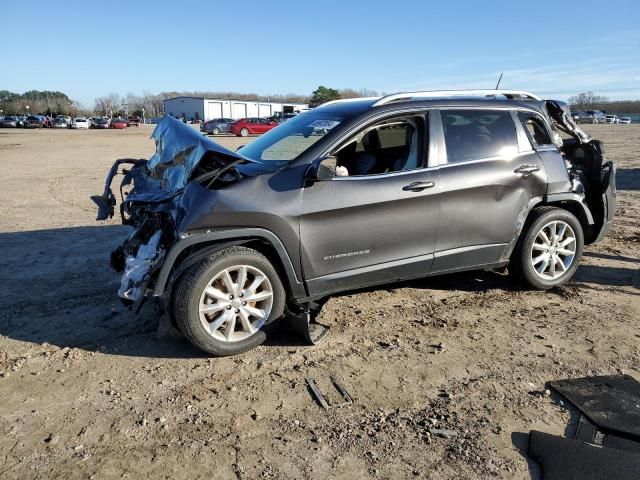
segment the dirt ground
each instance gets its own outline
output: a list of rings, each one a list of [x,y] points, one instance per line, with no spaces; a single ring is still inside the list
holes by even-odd
[[[336,297],[326,305],[320,321],[331,326],[331,334],[318,347],[306,347],[282,329],[266,345],[233,358],[206,358],[184,341],[157,339],[157,314],[150,303],[135,317],[116,298],[119,275],[109,269],[109,253],[129,231],[114,221],[97,224],[89,195],[101,192],[107,170],[115,158],[151,156],[150,126],[120,131],[0,130],[0,477],[4,479],[219,478],[329,478],[526,479],[539,477],[537,466],[526,457],[527,434],[532,428],[560,435],[570,430],[576,419],[559,397],[545,395],[545,381],[570,377],[625,372],[640,380],[640,125],[594,125],[586,128],[608,145],[608,156],[618,164],[618,209],[613,229],[603,243],[588,247],[575,279],[566,287],[547,292],[524,291],[506,275],[490,272],[451,275]],[[334,374],[354,397],[353,405],[325,411],[312,401],[304,378],[314,377],[324,391],[331,392],[328,374]],[[232,148],[246,141],[221,136],[220,142]],[[451,430],[450,434],[438,435],[434,429]]]

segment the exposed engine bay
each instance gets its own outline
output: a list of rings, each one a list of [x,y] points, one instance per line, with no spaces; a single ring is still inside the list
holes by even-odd
[[[114,217],[117,200],[110,186],[117,174],[123,176],[120,186],[120,213],[122,224],[132,226],[134,231],[111,255],[111,268],[123,274],[118,294],[124,303],[135,310],[141,306],[147,288],[168,250],[178,239],[179,226],[185,212],[181,205],[182,196],[188,183],[193,182],[213,191],[252,173],[247,167],[252,161],[209,140],[171,117],[165,117],[151,134],[156,144],[156,151],[150,159],[118,159],[108,173],[103,194],[91,197],[98,207],[97,220],[104,220]]]

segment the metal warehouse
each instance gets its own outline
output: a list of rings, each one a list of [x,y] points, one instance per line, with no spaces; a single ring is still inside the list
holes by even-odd
[[[180,96],[164,100],[164,113],[171,116],[197,120],[208,120],[216,118],[228,118],[237,119],[249,117],[269,117],[277,114],[288,113],[297,113],[308,108],[308,104],[284,103],[254,101],[211,99],[200,97],[190,97]]]

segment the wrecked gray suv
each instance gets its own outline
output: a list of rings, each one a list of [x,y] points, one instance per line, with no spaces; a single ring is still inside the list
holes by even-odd
[[[264,342],[267,329],[282,316],[312,344],[327,331],[313,319],[325,300],[333,293],[449,272],[506,267],[529,287],[546,289],[566,283],[576,271],[584,245],[601,240],[612,221],[615,203],[615,165],[605,159],[601,142],[592,139],[574,123],[566,106],[556,101],[545,101],[523,91],[421,91],[382,97],[331,102],[293,118],[233,153],[171,117],[165,117],[152,133],[158,149],[150,159],[120,159],[111,167],[103,195],[92,197],[99,207],[98,221],[113,217],[116,199],[110,187],[115,174],[122,172],[119,209],[123,224],[134,227],[130,235],[111,256],[112,268],[123,273],[119,296],[136,311],[146,297],[155,297],[181,332],[198,348],[215,355],[238,354]]]

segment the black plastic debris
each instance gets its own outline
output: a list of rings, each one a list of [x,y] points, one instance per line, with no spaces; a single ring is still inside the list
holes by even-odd
[[[311,378],[307,378],[306,381],[310,391],[319,405],[325,409],[329,409],[352,404],[353,400],[351,396],[340,382],[332,375],[330,377],[331,382],[335,388],[340,394],[343,400],[342,402],[330,404],[318,387],[316,381]]]
[[[640,455],[622,450],[592,446],[581,441],[552,435],[532,430],[529,437],[529,453],[533,459],[540,463],[542,467],[543,476],[544,480],[637,480],[640,476]]]
[[[617,480],[640,479],[640,383],[628,375],[614,375],[562,380],[548,383],[548,386],[563,396],[579,410],[581,414],[573,439],[555,436],[535,431],[530,431],[529,444],[529,454],[542,465],[543,476],[544,480],[596,480]]]
[[[627,375],[616,375],[614,376],[602,376],[563,380],[550,382],[549,386],[560,394],[573,404],[596,425],[602,428],[637,437],[640,442],[640,382]]]
[[[309,345],[317,345],[329,332],[329,327],[316,322],[316,318],[323,304],[312,303],[301,309],[293,310],[287,307],[285,310],[285,317],[289,320],[289,325],[293,332],[300,336]]]

